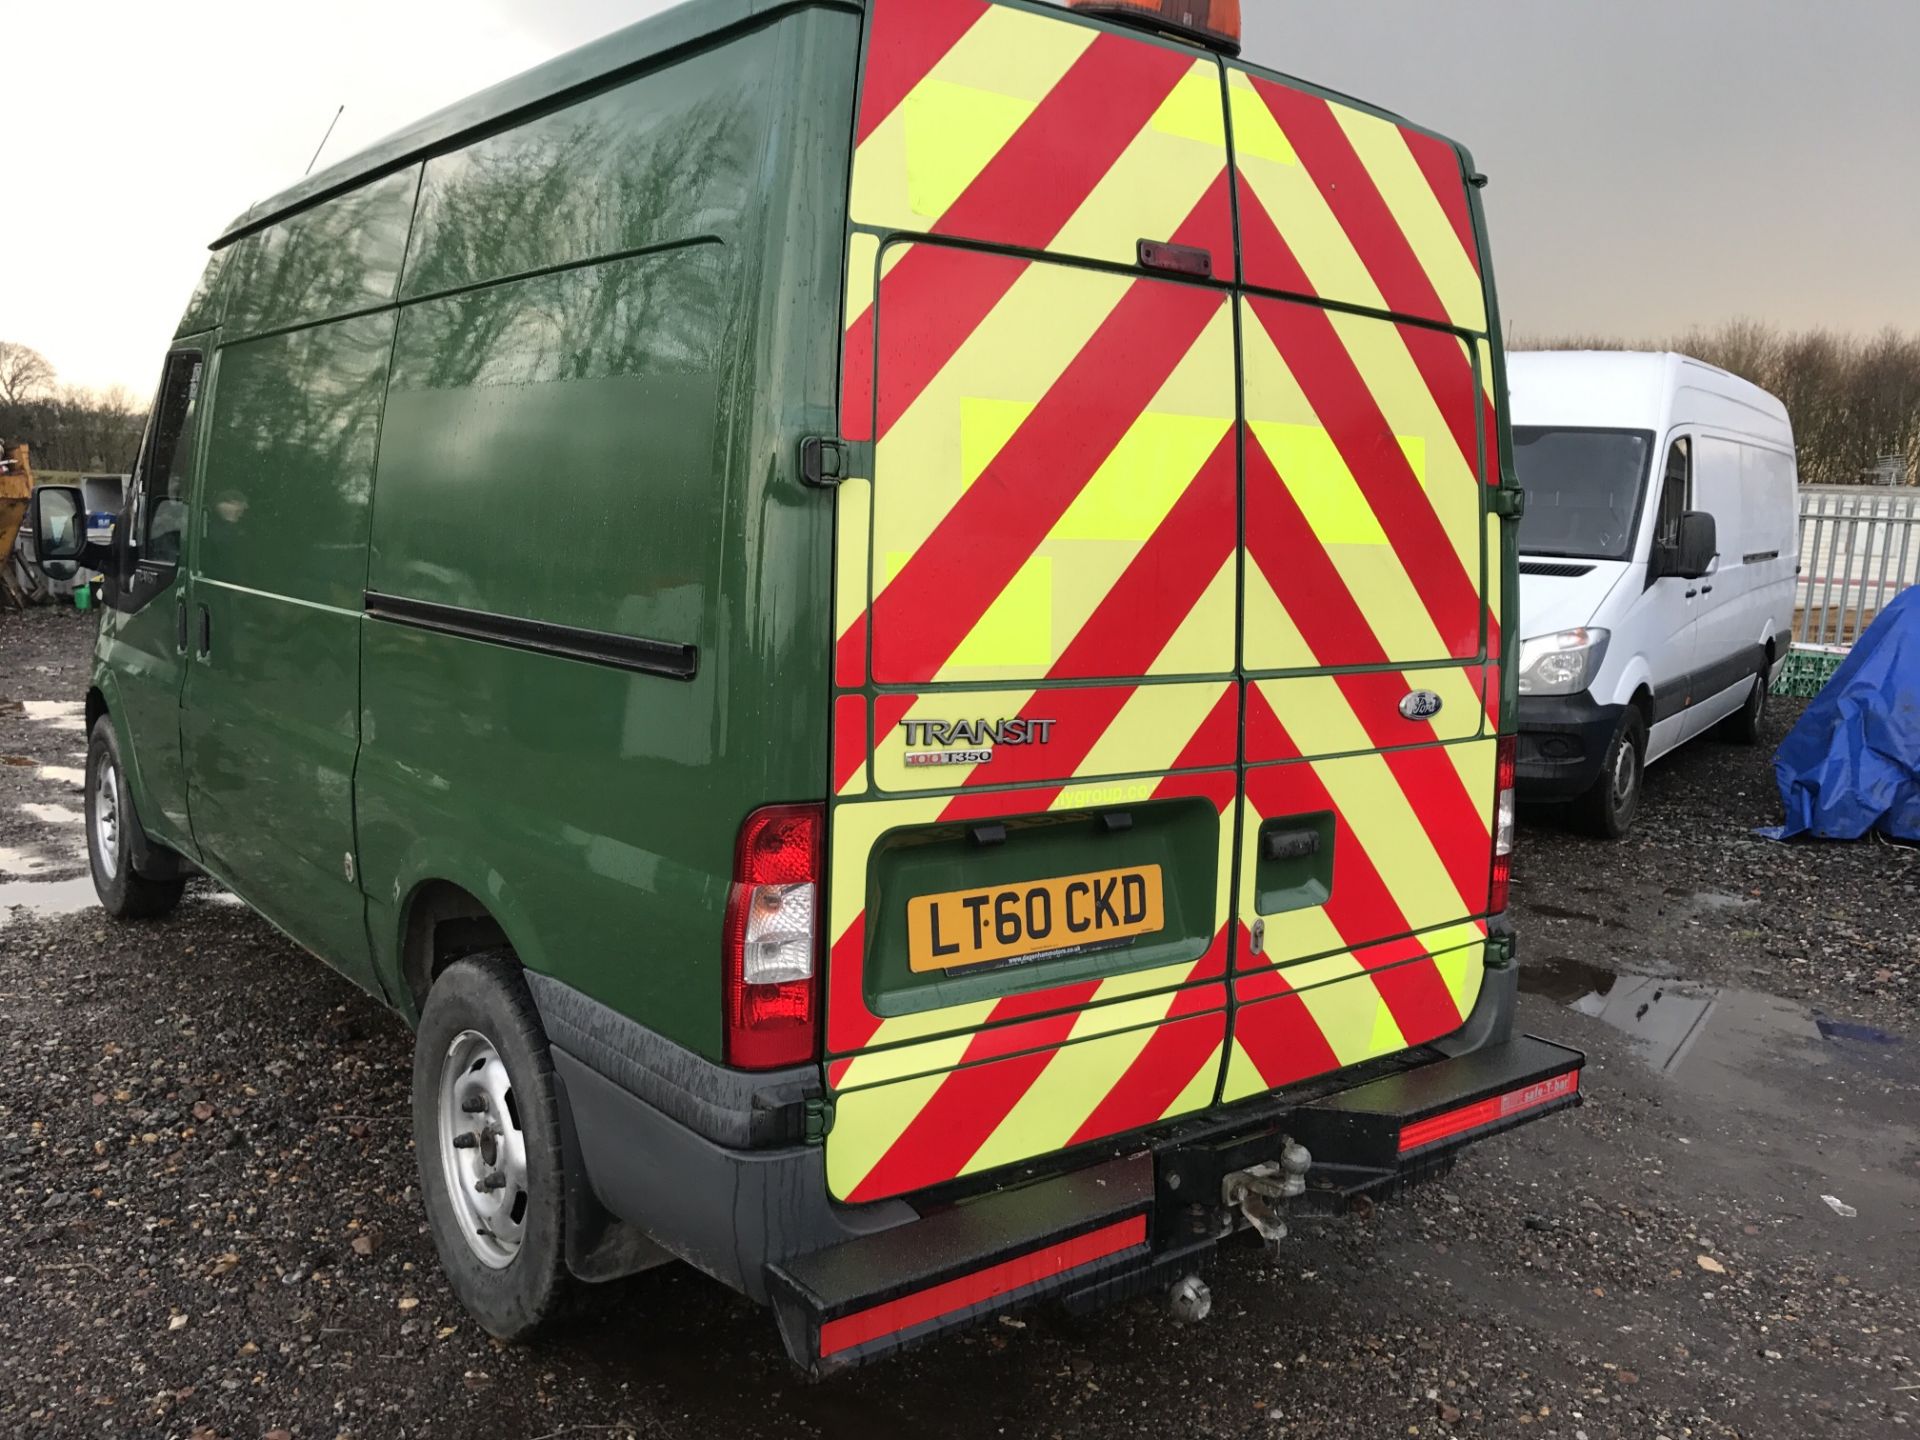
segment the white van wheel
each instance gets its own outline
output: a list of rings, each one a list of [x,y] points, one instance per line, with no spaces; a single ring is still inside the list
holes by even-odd
[[[1752,691],[1742,708],[1722,723],[1722,732],[1726,738],[1740,744],[1755,745],[1759,743],[1765,728],[1766,713],[1771,665],[1766,665],[1755,678]]]
[[[1598,778],[1588,792],[1573,803],[1586,829],[1603,838],[1618,839],[1628,831],[1640,805],[1644,786],[1646,748],[1648,735],[1646,720],[1637,708],[1628,708],[1610,742]]]

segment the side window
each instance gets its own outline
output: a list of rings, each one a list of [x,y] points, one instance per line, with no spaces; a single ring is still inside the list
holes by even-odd
[[[1656,552],[1662,548],[1671,549],[1678,545],[1682,517],[1691,506],[1692,461],[1690,440],[1684,436],[1673,442],[1668,455],[1654,537]]]
[[[141,497],[142,531],[138,538],[140,559],[151,564],[174,566],[180,562],[182,537],[187,523],[192,428],[202,371],[202,357],[196,352],[177,352],[168,358],[138,485]]]

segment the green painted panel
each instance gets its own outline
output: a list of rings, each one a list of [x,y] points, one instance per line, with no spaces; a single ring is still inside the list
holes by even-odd
[[[358,612],[364,587],[368,508],[395,317],[390,311],[223,347],[206,466],[201,478],[202,513],[198,560],[200,571],[232,584]]]
[[[395,316],[389,311],[223,348],[214,388],[193,580],[194,626],[206,625],[207,645],[190,666],[183,733],[193,831],[209,867],[272,921],[358,982],[373,988],[359,888],[347,865],[354,848],[352,777],[358,743],[360,614],[372,473]]]
[[[176,332],[176,338],[198,334],[221,324],[225,293],[222,283],[227,261],[234,252],[232,246],[212,252],[190,299]]]
[[[404,298],[424,296],[538,270],[703,236],[732,238],[752,205],[768,123],[770,68],[775,58],[776,32],[765,29],[427,163],[403,290]]]
[[[420,173],[414,166],[292,216],[235,244],[228,266],[224,323],[228,336],[242,336],[327,319],[392,303],[404,256]]]
[[[717,443],[726,302],[721,247],[700,247],[576,269],[410,306],[403,311],[382,451],[369,587],[385,593],[598,630],[711,645],[708,611],[720,583],[718,507],[725,502]]]
[[[722,677],[710,672],[688,683],[420,631],[370,617],[364,635],[364,744],[356,782],[361,857],[370,893],[397,907],[426,879],[448,880],[483,900],[525,962],[717,1058],[719,1051],[719,947],[735,830],[742,815],[765,795],[766,769],[782,757],[754,749],[766,739],[750,718],[741,723]],[[397,937],[398,914],[393,912],[382,945]]]

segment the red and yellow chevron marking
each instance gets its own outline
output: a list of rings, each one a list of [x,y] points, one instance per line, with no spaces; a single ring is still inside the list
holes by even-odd
[[[1486,330],[1486,304],[1464,175],[1457,151],[1444,141],[1326,98],[1233,67],[1227,79],[1239,169],[1242,260],[1248,285],[1413,317],[1468,331]]]
[[[1290,725],[1283,725],[1260,687],[1249,692],[1247,730],[1249,752],[1290,763],[1253,765],[1246,773],[1241,915],[1258,914],[1255,842],[1262,821],[1333,813],[1335,817],[1334,887],[1324,904],[1267,915],[1265,952],[1257,958],[1243,949],[1238,963],[1244,968],[1281,965],[1447,924],[1485,911],[1491,856],[1491,825],[1497,744],[1492,738],[1409,749],[1382,749],[1377,736],[1391,724],[1413,728],[1397,713],[1369,720],[1342,691],[1353,677],[1318,676],[1291,681]]]
[[[1212,1104],[1226,1032],[1225,993],[1235,780],[1232,771],[1211,771],[1138,782],[839,805],[831,870],[833,917],[849,917],[834,941],[828,974],[828,1081],[836,1093],[836,1119],[828,1141],[829,1183],[837,1198],[858,1201],[882,1198],[1189,1112]],[[1215,938],[1197,959],[885,1018],[869,1009],[862,982],[866,943],[865,892],[873,845],[902,825],[1133,803],[1182,796],[1204,796],[1217,814]]]
[[[1174,240],[1210,249],[1219,274],[1230,274],[1234,248],[1219,67],[1209,59],[1085,23],[972,0],[873,0],[854,164],[851,215],[854,226],[887,233],[927,234],[1131,265],[1140,239]],[[936,266],[925,248],[891,249],[876,270],[854,266],[845,361],[843,433],[852,440],[880,435],[1002,300],[1019,271],[989,264]],[[928,307],[938,312],[925,350],[899,373],[875,423],[872,406],[876,288],[880,311],[897,315]]]
[[[857,1202],[908,1192],[1209,1106],[1224,1072],[1245,1094],[1286,1082],[1274,1050],[1298,1049],[1302,1077],[1446,1034],[1472,1008],[1489,862],[1494,747],[1482,718],[1498,702],[1482,656],[1502,597],[1483,557],[1492,382],[1486,327],[1471,208],[1456,151],[1431,137],[1138,35],[986,0],[871,0],[852,185],[841,434],[873,445],[872,471],[839,487],[827,1045],[837,1115],[826,1150],[832,1193]],[[1216,817],[1215,906],[1206,953],[1097,979],[1049,983],[1039,961],[1025,991],[899,1013],[904,998],[867,991],[870,958],[893,936],[903,898],[877,893],[876,849],[902,829],[1132,805],[1179,796],[1204,796]],[[1269,917],[1265,957],[1247,957],[1253,878],[1232,896],[1236,821],[1252,841],[1262,817],[1334,813],[1338,883],[1325,905]],[[1051,721],[1047,746],[994,745],[990,762],[909,766],[902,721]],[[1208,249],[1216,280],[1241,279],[1264,296],[1146,277],[1133,268],[1143,238]],[[1408,722],[1397,709],[1409,688],[1440,693],[1439,715]],[[1228,1052],[1229,986],[1256,1027]],[[1245,276],[1235,274],[1235,198]],[[1227,168],[1229,110],[1240,169]]]
[[[1482,515],[1475,377],[1471,351],[1451,337],[1437,337],[1451,352],[1446,388],[1436,392],[1408,359],[1405,341],[1415,327],[1325,311],[1311,305],[1254,297],[1246,301],[1243,340],[1249,435],[1246,456],[1249,669],[1270,669],[1406,663],[1476,657],[1481,653]]]
[[[1222,1097],[1228,1103],[1436,1040],[1459,1029],[1472,1012],[1484,978],[1486,926],[1475,921],[1281,970],[1270,970],[1238,982],[1232,1041]]]

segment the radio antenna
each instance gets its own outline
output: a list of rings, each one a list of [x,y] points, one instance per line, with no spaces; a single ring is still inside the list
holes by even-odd
[[[310,174],[319,156],[332,133],[345,107],[343,102],[336,111],[335,115],[330,122],[306,169],[303,173],[303,177]]]

